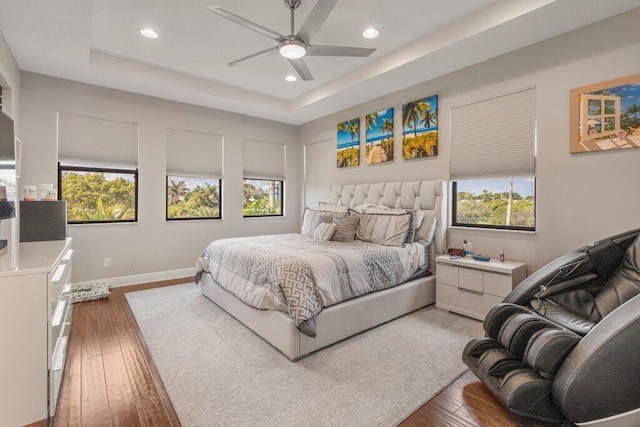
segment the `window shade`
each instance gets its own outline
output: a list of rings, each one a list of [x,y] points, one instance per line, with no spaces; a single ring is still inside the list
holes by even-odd
[[[536,112],[535,88],[528,88],[521,91],[457,107],[451,108],[451,140],[450,173],[452,180],[535,176]]]
[[[248,140],[244,140],[244,178],[283,180],[285,179],[285,145],[281,143],[276,143]]]
[[[138,123],[128,122],[63,113],[58,113],[58,160],[63,163],[97,166],[108,166],[128,168],[137,168],[138,152]]]
[[[166,152],[166,171],[167,175],[207,178],[221,178],[223,171],[223,135],[185,130],[167,129]]]

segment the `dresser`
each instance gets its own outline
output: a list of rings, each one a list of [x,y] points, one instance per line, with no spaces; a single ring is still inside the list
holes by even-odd
[[[478,319],[483,320],[491,308],[502,302],[507,295],[526,277],[526,264],[518,262],[509,261],[501,262],[495,258],[487,262],[477,261],[470,257],[452,259],[447,255],[436,257],[436,307]]]
[[[0,346],[0,426],[20,426],[46,419],[54,413],[66,355],[66,346],[70,328],[72,311],[71,298],[71,279],[73,250],[71,239],[10,244],[0,256],[0,338],[3,342]]]

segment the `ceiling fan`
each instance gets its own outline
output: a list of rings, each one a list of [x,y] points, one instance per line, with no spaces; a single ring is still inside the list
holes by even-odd
[[[285,5],[290,9],[291,17],[291,34],[286,36],[257,24],[216,6],[207,7],[206,9],[216,14],[251,30],[275,40],[279,44],[275,46],[229,63],[229,66],[233,67],[252,60],[268,56],[278,52],[287,59],[300,77],[305,81],[313,80],[313,76],[302,58],[306,55],[311,56],[328,56],[367,57],[377,49],[352,47],[317,45],[313,45],[309,42],[317,33],[334,7],[338,0],[318,0],[315,6],[298,32],[294,35],[294,14],[302,0],[284,0]]]

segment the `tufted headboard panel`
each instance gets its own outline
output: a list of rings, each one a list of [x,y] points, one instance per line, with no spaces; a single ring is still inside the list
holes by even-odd
[[[392,208],[416,209],[432,211],[436,218],[436,232],[430,250],[431,260],[433,268],[434,257],[445,253],[447,246],[446,240],[447,218],[447,204],[446,200],[447,190],[447,182],[443,180],[432,180],[430,181],[414,181],[368,184],[355,184],[333,185],[329,187],[329,203],[344,206],[351,208],[366,203],[386,206]]]

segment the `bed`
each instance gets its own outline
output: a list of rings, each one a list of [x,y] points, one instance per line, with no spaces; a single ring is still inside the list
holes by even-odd
[[[414,275],[413,270],[425,264],[434,272],[435,256],[444,253],[446,246],[446,182],[442,180],[367,184],[335,185],[329,187],[328,204],[353,208],[367,204],[399,209],[416,209],[422,211],[436,224],[428,248],[419,243],[408,243],[399,247],[390,247],[357,241],[348,243],[320,242],[308,236],[297,234],[230,239],[212,243],[197,262],[202,294],[240,321],[293,361],[334,343],[435,302],[435,275]],[[257,286],[262,282],[274,284],[274,276],[287,277],[275,286]],[[350,276],[342,282],[335,277]]]

